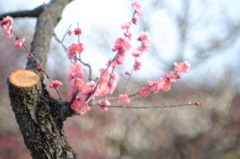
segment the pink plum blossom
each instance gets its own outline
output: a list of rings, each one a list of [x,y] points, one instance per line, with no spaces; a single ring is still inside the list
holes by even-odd
[[[69,74],[69,80],[75,79],[77,77],[78,78],[82,78],[83,76],[82,72],[81,71],[82,67],[79,63],[73,62],[70,67]]]
[[[153,81],[148,81],[149,89],[155,93],[157,93],[163,89],[165,81],[161,78],[160,77],[157,81],[151,82]]]
[[[72,87],[76,88],[75,89],[75,90],[79,89],[80,92],[83,88],[84,86],[84,81],[78,78],[77,78],[74,80],[73,81]]]
[[[27,59],[31,59],[33,57],[29,55],[25,58]]]
[[[110,59],[106,65],[108,67],[115,67],[117,65],[116,60],[114,60]]]
[[[97,93],[102,96],[104,96],[109,93],[108,83],[111,73],[108,72],[108,69],[103,69],[103,68],[99,70],[100,72],[100,77],[98,86]]]
[[[74,31],[73,31],[75,35],[81,35],[82,34],[82,30],[79,28],[75,28]]]
[[[81,93],[81,94],[86,95],[88,95],[93,91],[96,84],[94,81],[89,81],[91,82],[87,82],[84,87]]]
[[[45,72],[45,69],[39,66],[36,67],[39,72]]]
[[[142,97],[144,98],[148,97],[151,93],[151,91],[149,87],[143,87],[137,94]]]
[[[140,15],[141,17],[141,5],[136,1],[131,3],[132,6],[135,10],[139,17]]]
[[[161,92],[162,91],[169,91],[171,88],[171,82],[169,80],[165,79],[164,81],[164,85],[163,85],[162,89],[158,90]]]
[[[124,36],[127,37],[127,38],[130,42],[132,38],[132,34],[131,31],[127,31],[129,32],[124,32]]]
[[[129,99],[127,94],[120,94],[117,101],[118,103],[123,104],[130,103],[130,99]]]
[[[108,81],[111,74],[111,73],[108,72],[108,69],[101,68],[99,71],[100,73],[100,81]]]
[[[117,40],[116,40],[114,45],[112,49],[113,52],[117,51],[119,54],[123,54],[128,50],[132,47],[131,46],[128,40],[124,39],[120,37],[121,38],[117,38]]]
[[[130,75],[130,72],[126,71],[125,73],[126,75]]]
[[[84,51],[83,47],[83,43],[77,43],[79,44],[74,43],[68,47],[68,56],[69,58],[73,57],[76,53],[82,53],[83,49]]]
[[[125,54],[118,54],[116,60],[116,64],[121,65],[123,65],[125,57]]]
[[[132,22],[127,22],[121,25],[122,30],[123,29],[129,29],[130,25],[131,27]]]
[[[135,72],[136,71],[140,70],[141,66],[141,62],[139,61],[135,61],[134,68]]]
[[[68,97],[71,99],[73,96],[75,92],[76,94],[76,91],[81,92],[83,90],[84,86],[84,81],[78,78],[75,79],[74,80],[73,78],[71,87],[68,91]]]
[[[1,22],[0,20],[0,24],[3,29],[8,36],[8,37],[12,37],[13,32],[12,29],[13,22],[13,18],[9,16],[6,16]]]
[[[22,47],[25,41],[25,38],[20,38],[22,39],[17,39],[14,44],[15,47],[20,48]]]
[[[75,99],[71,106],[71,109],[75,111],[75,112],[79,112],[80,114],[84,114],[89,111],[90,111],[91,108],[89,107],[87,102],[83,101],[79,98],[77,99]]]
[[[132,55],[136,57],[140,57],[143,53],[140,48],[139,50],[138,48],[134,50],[133,49]]]
[[[117,85],[117,83],[119,79],[119,74],[115,71],[113,71],[111,78],[108,85],[109,89],[109,94],[112,94],[115,89]]]
[[[141,42],[141,45],[134,50],[133,49],[132,55],[136,57],[140,57],[144,52],[148,50],[149,46],[148,41],[150,40],[149,35],[147,32],[142,32],[138,38],[136,39]]]
[[[54,80],[50,83],[52,84],[49,84],[49,85],[50,88],[54,88],[58,86],[61,86],[62,84],[63,83],[57,80]]]
[[[199,102],[197,102],[193,105],[200,106],[202,104]]]
[[[106,107],[110,105],[110,102],[107,100],[105,100],[100,103],[101,105],[100,106],[101,110],[106,111],[108,110],[108,107]]]
[[[150,40],[149,33],[147,32],[141,32],[140,36],[136,39],[139,41],[149,41]]]
[[[176,72],[172,72],[172,71],[168,74],[163,74],[163,75],[165,78],[166,79],[170,81],[171,82],[177,82],[178,78],[179,80],[181,76]]]
[[[133,24],[137,25],[138,20],[136,19],[138,18],[133,18],[132,21]]]
[[[190,64],[186,61],[184,62],[178,62],[180,63],[175,62],[174,61],[175,71],[179,72],[183,72],[187,73],[189,68],[190,68]]]

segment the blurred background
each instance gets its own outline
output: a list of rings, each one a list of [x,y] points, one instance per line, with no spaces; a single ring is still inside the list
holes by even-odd
[[[91,111],[85,115],[69,118],[64,124],[64,129],[71,146],[77,154],[77,159],[160,159],[236,159],[240,158],[240,36],[240,1],[236,0],[177,0],[138,0],[142,5],[142,16],[139,20],[139,25],[131,27],[134,40],[142,30],[149,32],[151,38],[149,51],[141,57],[142,69],[134,73],[128,89],[129,95],[147,84],[147,80],[155,80],[171,70],[175,61],[187,61],[191,64],[191,68],[187,74],[183,74],[179,82],[174,83],[170,91],[154,95],[148,98],[132,102],[130,106],[171,105],[198,101],[203,104],[199,107],[182,107],[142,110],[120,109],[110,109],[106,112],[102,112],[98,107],[92,107]],[[133,11],[130,0],[87,0],[75,0],[65,8],[62,18],[55,31],[61,39],[71,24],[73,30],[78,24],[83,31],[81,40],[84,44],[83,60],[92,65],[94,76],[98,77],[99,71],[114,54],[111,50],[116,38],[122,36],[123,32],[120,27],[122,23],[130,21]],[[16,159],[31,158],[29,152],[25,146],[9,102],[6,80],[11,72],[18,69],[24,69],[26,64],[26,54],[24,50],[13,47],[14,39],[10,39],[0,30],[0,155],[0,159]],[[60,45],[53,38],[46,69],[53,79],[61,80],[65,83],[60,89],[62,95],[67,99],[67,90],[69,86],[67,79],[68,68],[70,64]],[[0,0],[0,14],[9,12],[34,8],[50,1],[38,0],[34,1],[28,0],[17,1],[13,0]],[[29,47],[33,36],[36,19],[32,18],[19,18],[14,20],[14,31],[21,37],[25,37]],[[128,55],[125,66],[117,68],[121,75],[118,88],[114,93],[113,97],[122,92],[127,79],[123,72],[130,71],[134,59]],[[77,42],[77,37],[66,37],[64,42],[67,46],[73,42]],[[57,97],[55,92],[50,89],[51,95]],[[133,47],[138,45],[133,42]]]

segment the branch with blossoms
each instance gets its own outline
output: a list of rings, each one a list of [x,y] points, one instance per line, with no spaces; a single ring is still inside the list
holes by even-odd
[[[26,57],[28,60],[32,58],[36,62],[38,66],[36,68],[38,71],[44,73],[49,80],[50,80],[51,84],[49,86],[50,88],[54,88],[57,93],[60,99],[61,97],[61,96],[58,90],[56,89],[57,87],[62,85],[62,83],[60,81],[56,80],[52,80],[51,77],[45,70],[41,64],[38,60],[31,52],[27,47],[25,44],[25,38],[20,38],[12,29],[13,22],[13,18],[9,16],[6,16],[1,22],[0,20],[0,24],[3,29],[4,30],[6,35],[10,38],[14,35],[15,37],[15,41],[14,46],[18,48],[24,48],[28,54]]]
[[[178,79],[180,79],[180,73],[186,73],[191,66],[186,62],[174,63],[175,69],[176,70],[162,76],[165,78],[160,78],[156,81],[148,81],[148,86],[144,87],[140,90],[132,95],[126,94],[132,73],[141,69],[141,63],[140,59],[142,54],[147,51],[149,47],[148,43],[150,39],[148,33],[142,32],[137,39],[140,43],[138,47],[132,50],[131,49],[132,34],[130,31],[130,27],[133,25],[137,25],[138,20],[135,16],[141,16],[141,5],[137,2],[130,3],[134,9],[133,15],[130,21],[122,24],[121,28],[125,31],[122,37],[117,38],[113,47],[112,50],[115,54],[114,57],[107,62],[106,67],[99,70],[100,74],[97,81],[89,81],[85,83],[82,79],[83,75],[81,66],[78,62],[82,62],[78,60],[77,56],[83,52],[83,44],[81,43],[76,44],[74,43],[68,47],[68,57],[74,61],[70,69],[69,80],[72,81],[72,86],[69,91],[69,98],[73,101],[71,107],[75,112],[80,112],[80,114],[84,114],[91,109],[91,106],[97,105],[101,107],[102,110],[107,110],[108,107],[117,108],[115,107],[136,108],[157,108],[168,107],[166,106],[144,107],[131,107],[125,105],[136,99],[136,95],[141,98],[145,98],[152,94],[166,91],[170,90],[172,83],[177,82]],[[119,79],[119,75],[115,68],[121,66],[119,65],[124,65],[125,56],[131,52],[131,54],[134,58],[133,66],[131,72],[125,72],[128,77],[125,87],[124,93],[119,95],[118,97],[112,98],[106,97],[113,93],[117,85]],[[190,103],[182,105],[178,105],[170,106],[169,107],[196,105],[201,105],[197,102],[195,103]],[[116,101],[121,105],[117,106],[111,105],[110,101]],[[79,35],[75,30],[79,28],[77,28],[72,32],[70,29],[69,34],[70,36],[74,31],[74,35]],[[78,92],[77,96],[74,95]]]
[[[83,61],[81,55],[84,51],[83,43],[79,40],[83,30],[78,27],[72,30],[69,28],[67,32],[68,36],[78,36],[78,42],[66,47],[63,42],[66,35],[65,34],[63,39],[58,38],[53,29],[50,18],[48,14],[48,22],[53,35],[56,41],[60,43],[66,53],[71,65],[69,69],[68,79],[71,83],[68,93],[68,103],[70,108],[76,113],[84,114],[90,111],[91,107],[96,105],[105,111],[109,108],[125,108],[140,109],[159,108],[172,107],[196,105],[197,106],[201,104],[199,102],[165,106],[152,106],[138,107],[128,106],[134,99],[145,98],[153,94],[154,94],[171,90],[171,84],[177,82],[181,77],[180,73],[187,73],[191,65],[187,62],[175,62],[174,64],[175,70],[163,75],[155,81],[148,81],[147,84],[138,91],[132,94],[127,93],[128,86],[131,80],[132,74],[141,69],[141,56],[148,51],[150,38],[148,32],[142,32],[136,40],[140,43],[138,47],[134,48],[131,47],[132,38],[131,27],[138,24],[138,19],[141,15],[141,5],[136,1],[131,4],[134,10],[133,15],[129,21],[122,24],[121,28],[124,32],[122,36],[117,38],[112,49],[115,54],[112,59],[107,62],[105,67],[99,69],[99,77],[92,81],[92,72],[91,65]],[[112,94],[116,88],[120,76],[116,70],[117,67],[124,65],[126,55],[131,55],[133,58],[133,64],[130,72],[125,73],[128,77],[125,86],[124,92],[117,97],[107,97]],[[11,37],[13,33],[12,28],[12,22],[11,17],[6,17],[0,23],[6,34]],[[40,64],[39,63],[38,69],[40,72],[44,72],[51,81],[50,88],[55,88],[58,93],[57,87],[62,85],[61,81],[52,80]],[[37,61],[37,60],[26,47],[24,44],[25,39],[18,38],[15,33],[16,39],[15,46],[19,48],[23,46],[27,51],[29,53],[28,58],[32,58]],[[89,74],[83,73],[83,68],[88,66]],[[111,105],[111,101],[117,101],[118,105]],[[88,77],[88,81],[84,81],[83,78],[86,74]],[[45,5],[45,9],[47,13],[47,9]]]

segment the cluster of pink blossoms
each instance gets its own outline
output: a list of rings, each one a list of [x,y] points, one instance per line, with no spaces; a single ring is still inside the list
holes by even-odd
[[[156,81],[148,81],[148,87],[143,87],[137,94],[144,98],[147,97],[153,93],[156,93],[170,90],[171,88],[171,83],[176,82],[177,82],[178,78],[179,80],[181,76],[179,75],[180,71],[182,73],[187,73],[190,66],[188,63],[189,62],[181,62],[179,63],[175,62],[174,64],[175,68],[175,72],[171,72],[167,74],[163,74],[164,78],[165,79],[160,78]]]
[[[68,57],[71,58],[78,53],[82,53],[83,49],[84,51],[83,47],[83,43],[77,43],[79,44],[73,43],[72,45],[68,47],[68,51],[69,49],[68,53]]]
[[[93,102],[98,96],[105,96],[108,94],[112,94],[114,90],[116,87],[119,76],[117,72],[113,70],[113,71],[109,72],[109,68],[105,69],[103,68],[98,71],[100,71],[100,75],[98,83],[93,82],[95,81],[90,81],[85,83],[82,79],[83,77],[82,68],[81,64],[77,63],[77,60],[76,62],[72,62],[71,66],[70,66],[68,78],[72,83],[71,87],[68,94],[71,100],[76,93],[78,94],[76,96],[71,107],[75,112],[79,112],[80,114],[84,114],[90,110],[90,108],[86,100],[90,97]],[[72,43],[68,48],[68,57],[71,58],[75,59],[77,53],[82,53],[83,49],[83,44],[81,43],[77,43],[79,44]],[[77,35],[79,36],[82,32],[83,31],[79,28],[75,28],[73,32],[71,31],[68,32],[69,36],[74,35],[72,34]],[[102,102],[100,107],[101,109],[106,111],[107,109],[106,105],[110,105],[110,101],[106,100]],[[120,39],[118,41],[119,45],[125,46],[124,45],[124,40]],[[120,48],[116,48],[116,50],[120,50]],[[122,49],[121,53],[125,52]]]
[[[80,114],[84,114],[88,112],[89,110],[90,112],[90,107],[89,107],[87,102],[81,100],[81,98],[76,98],[78,99],[75,99],[71,106],[71,110],[72,109],[76,112],[80,112]]]
[[[0,24],[3,29],[10,39],[11,36],[12,38],[13,32],[12,28],[13,22],[13,18],[9,16],[6,16],[1,22],[0,20]],[[25,41],[25,39],[23,38],[19,38],[17,37],[15,42],[14,45],[15,47],[20,48],[22,47]]]
[[[100,77],[99,81],[98,88],[95,95],[97,95],[97,94],[101,96],[104,96],[108,94],[112,94],[116,87],[119,77],[119,75],[115,70],[111,73],[107,70],[109,69],[102,69],[104,68],[100,69]]]
[[[90,97],[94,101],[99,96],[103,97],[109,94],[112,94],[116,87],[119,77],[118,73],[113,69],[117,65],[122,65],[127,51],[129,51],[131,47],[130,42],[131,38],[131,34],[129,31],[130,26],[133,24],[137,25],[137,19],[133,17],[131,21],[126,23],[122,25],[122,29],[126,29],[126,32],[124,34],[124,38],[120,37],[116,40],[114,45],[112,49],[113,52],[117,52],[115,58],[107,63],[107,68],[100,68],[100,74],[98,82],[96,83],[92,81],[85,83],[82,80],[83,74],[81,73],[81,69],[80,64],[72,63],[72,66],[70,68],[69,78],[72,82],[72,86],[69,92],[70,100],[78,90],[77,96],[71,107],[75,112],[79,112],[83,114],[90,110],[90,106],[84,101]],[[147,50],[148,46],[147,42],[149,39],[148,34],[142,33],[137,40],[141,42],[141,46],[135,50],[139,53],[132,54],[136,57],[140,57],[143,52]],[[80,43],[76,44],[74,43],[68,47],[68,57],[70,58],[74,57],[78,53],[82,53],[83,49],[82,45],[84,44]],[[130,101],[127,94],[120,94],[118,100],[119,104],[129,103]],[[141,5],[137,2],[133,2],[131,6],[135,9],[135,13],[139,16],[141,15]],[[74,34],[79,36],[83,31],[77,27],[74,31],[69,31],[68,34],[70,36]],[[103,110],[107,110],[107,106],[111,103],[107,100],[105,100],[99,104]],[[136,60],[135,63],[134,70],[140,70],[141,63]],[[112,68],[111,72],[109,67],[113,67]]]
[[[134,68],[135,72],[136,71],[140,70],[141,64],[142,63],[138,60],[144,52],[148,50],[149,46],[148,41],[149,43],[150,37],[149,39],[149,34],[146,32],[142,32],[138,38],[137,40],[141,42],[141,45],[134,50],[133,49],[132,55],[136,58]]]
[[[114,90],[116,87],[119,76],[117,72],[113,70],[113,73],[109,73],[107,69],[100,69],[100,77],[98,83],[96,83],[93,81],[88,82],[84,84],[83,80],[78,77],[75,76],[80,73],[80,69],[78,72],[74,72],[74,69],[70,69],[70,73],[69,77],[74,77],[71,75],[75,74],[74,78],[69,78],[72,82],[72,86],[69,92],[69,93],[70,100],[78,89],[78,93],[76,99],[74,99],[78,102],[73,102],[76,104],[72,104],[71,108],[76,112],[81,112],[79,113],[83,114],[90,110],[90,108],[87,103],[81,102],[86,100],[90,95],[92,99],[94,102],[98,96],[105,96],[108,94],[112,94]],[[103,105],[110,105],[110,101],[105,100],[104,102],[101,102],[101,107],[99,107],[103,110],[108,110],[106,109],[108,108]]]
[[[111,61],[118,65],[123,65],[124,60],[126,52],[130,50],[131,46],[130,43],[132,34],[131,33],[129,30],[130,26],[133,24],[137,25],[137,18],[136,18],[133,16],[131,20],[132,21],[127,22],[123,24],[122,24],[121,28],[127,31],[124,34],[125,38],[120,37],[116,39],[116,40],[112,49],[113,52],[117,52],[116,58]],[[137,2],[136,1],[131,3],[132,6],[135,10],[135,14],[136,12],[138,16],[141,16],[141,5]],[[141,67],[140,66],[138,62],[137,66],[138,68],[134,70],[139,70],[137,69]],[[145,48],[144,52],[146,50]]]
[[[84,100],[87,96],[93,89],[93,87],[95,84],[94,82],[94,85],[86,84],[84,82],[81,78],[83,78],[82,67],[79,63],[75,62],[72,62],[69,71],[68,79],[72,82],[72,84],[68,94],[71,100],[75,93],[77,93],[77,95],[71,106],[71,110],[72,109],[76,112],[80,112],[80,114],[84,114],[90,110],[90,106],[89,108],[87,101],[86,103]],[[90,88],[90,92],[89,90]]]
[[[79,44],[73,43],[68,47],[68,58],[76,57],[74,56],[78,53],[82,53],[84,49],[83,47],[83,43],[77,43]],[[71,30],[68,31],[68,35],[71,36],[74,34],[75,35],[81,36],[80,35],[82,34],[82,30],[79,28],[75,28],[73,31]]]
[[[8,36],[8,37],[12,37],[13,33],[12,29],[13,21],[12,17],[8,16],[6,16],[1,22],[0,20],[0,24],[3,29]]]
[[[125,56],[125,54],[131,47],[130,42],[126,39],[119,37],[121,38],[118,38],[115,42],[114,47],[113,45],[112,51],[115,52],[117,51],[116,62],[116,64],[121,65],[123,64]]]
[[[131,21],[126,23],[122,24],[121,28],[126,30],[126,32],[124,34],[125,38],[121,38],[121,37],[116,40],[113,48],[112,51],[117,51],[116,61],[115,64],[121,65],[123,64],[126,51],[128,51],[131,47],[130,42],[132,38],[131,37],[132,35],[129,29],[132,24],[137,24],[137,20],[134,16]],[[146,51],[148,50],[149,46],[148,41],[150,40],[149,35],[148,33],[144,32],[143,31],[137,39],[137,40],[141,42],[141,45],[132,51],[132,55],[137,59],[135,59],[134,70],[136,71],[140,70],[141,66],[141,62],[139,60],[140,56]],[[137,2],[133,2],[132,5],[134,8],[136,13],[140,16],[141,16],[141,5]]]
[[[141,16],[142,12],[141,14],[141,5],[136,1],[131,3],[132,7],[136,10],[134,11],[139,15],[137,16]]]

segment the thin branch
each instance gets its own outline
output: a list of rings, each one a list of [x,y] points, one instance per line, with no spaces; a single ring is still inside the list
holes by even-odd
[[[99,104],[99,106],[101,106],[113,108],[121,108],[136,109],[148,109],[163,108],[168,108],[175,107],[190,106],[199,106],[198,104],[194,103],[190,104],[183,104],[171,105],[155,106],[138,106],[140,107],[136,106],[137,107],[133,106],[128,106],[116,105],[112,105],[108,106]]]
[[[61,41],[63,43],[64,40],[70,29],[72,25],[71,23],[70,26],[68,28]]]
[[[136,59],[138,58],[135,58],[134,64],[129,75],[128,74],[128,78],[125,86],[124,93],[125,94],[126,94],[128,85],[129,85],[130,79],[131,79],[134,68],[134,66],[137,60]]]
[[[78,43],[80,43],[80,34],[78,34]],[[79,24],[80,23],[77,23],[78,29],[80,29]]]
[[[23,47],[29,55],[29,57],[30,55],[32,59],[33,58],[35,62],[36,62],[39,67],[43,68],[43,67],[39,61],[32,53],[28,48],[25,43],[23,43]],[[52,79],[50,75],[44,70],[43,72],[49,80],[52,84]],[[62,98],[59,92],[55,86],[54,88],[58,95],[61,100]],[[19,40],[19,37],[13,30],[13,33],[17,40],[18,38]]]
[[[79,60],[84,66],[88,67],[89,71],[88,78],[89,81],[92,81],[92,69],[90,64],[88,63],[83,62],[81,58],[82,57],[77,58],[77,60]]]
[[[113,97],[107,98],[105,95],[105,98],[99,100],[91,103],[93,105],[99,104],[98,105],[103,101],[106,100],[111,101],[115,101],[119,98],[117,97]],[[143,99],[144,98],[140,96],[136,96],[138,92],[137,93],[130,95],[127,96],[129,97],[131,101],[139,99]],[[152,95],[151,93],[148,97],[152,96]]]
[[[42,5],[32,10],[26,10],[22,11],[14,12],[5,13],[0,15],[0,19],[1,21],[4,17],[8,16],[11,16],[12,18],[25,17],[38,17],[43,11],[43,7]]]

